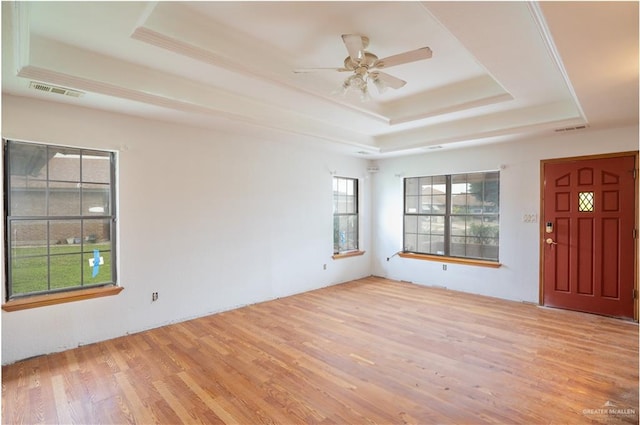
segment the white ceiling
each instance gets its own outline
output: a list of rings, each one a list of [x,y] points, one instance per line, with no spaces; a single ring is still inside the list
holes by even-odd
[[[513,143],[524,136],[586,126],[584,130],[638,124],[638,2],[132,2],[73,2],[2,2],[2,92],[218,129],[227,132],[260,134],[267,138],[289,139],[302,143],[318,143],[348,154],[377,158],[414,152],[507,141]],[[404,87],[379,94],[373,89],[370,101],[362,102],[358,96],[333,94],[349,74],[330,71],[296,74],[295,68],[341,67],[347,54],[341,34],[362,34],[370,38],[368,50],[381,58],[426,46],[434,52],[430,59],[389,68],[384,71],[408,82]],[[32,80],[84,92],[80,97],[46,93],[29,87]]]

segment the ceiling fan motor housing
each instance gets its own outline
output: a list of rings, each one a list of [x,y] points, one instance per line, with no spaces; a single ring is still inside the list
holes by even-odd
[[[364,57],[358,61],[354,61],[350,56],[347,56],[344,61],[344,67],[350,71],[354,71],[361,67],[367,69],[373,66],[378,60],[377,56],[369,52],[364,52]]]

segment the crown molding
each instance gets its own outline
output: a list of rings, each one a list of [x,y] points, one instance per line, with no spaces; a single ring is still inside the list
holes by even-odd
[[[584,123],[588,123],[588,121],[565,67],[560,55],[558,51],[539,4],[536,2],[529,1],[527,4],[535,25],[536,25],[541,37],[553,63],[561,75],[565,85],[577,108]]]

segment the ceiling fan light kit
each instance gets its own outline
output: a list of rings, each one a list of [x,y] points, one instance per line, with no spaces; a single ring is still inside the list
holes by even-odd
[[[366,101],[370,99],[368,88],[368,76],[365,67],[360,67],[350,76],[343,82],[342,87],[341,94],[346,96],[347,93],[351,90],[357,91],[360,95],[360,101]]]
[[[433,53],[428,46],[380,59],[374,54],[365,50],[369,44],[369,38],[365,36],[356,34],[343,34],[342,39],[349,54],[344,60],[344,66],[340,68],[313,68],[293,70],[297,73],[330,70],[340,72],[352,72],[353,74],[344,81],[341,88],[338,92],[344,95],[351,91],[357,91],[360,95],[360,100],[365,101],[370,99],[368,87],[370,81],[381,95],[387,88],[400,89],[407,82],[377,69],[381,69],[431,58]]]

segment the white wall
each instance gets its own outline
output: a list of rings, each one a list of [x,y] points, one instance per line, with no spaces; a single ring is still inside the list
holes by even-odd
[[[6,364],[36,355],[53,352],[235,307],[293,294],[370,275],[371,180],[366,171],[367,162],[296,143],[283,143],[245,138],[185,126],[10,96],[2,96],[2,137],[21,140],[114,150],[127,146],[119,154],[119,284],[125,288],[119,295],[2,314],[2,363]],[[361,243],[366,255],[332,261],[332,177],[330,169],[343,176],[360,178],[361,208]],[[151,303],[151,293],[158,291],[160,300]]]
[[[595,131],[585,131],[538,138],[511,144],[505,143],[473,148],[436,152],[417,156],[393,158],[378,161],[379,171],[373,178],[373,242],[374,250],[372,274],[432,286],[441,286],[457,290],[509,299],[539,303],[539,248],[540,194],[540,160],[545,159],[638,150],[638,127],[627,127],[618,129]],[[501,166],[500,245],[500,261],[503,267],[495,269],[467,265],[447,264],[447,271],[443,270],[442,263],[393,257],[387,263],[386,259],[402,249],[403,203],[402,191],[403,177],[422,176],[492,170],[498,170]],[[538,214],[538,223],[523,223],[523,214]]]
[[[522,223],[522,214],[540,213],[540,159],[638,150],[638,127],[578,132],[509,144],[436,152],[418,156],[392,158],[378,161],[379,173],[368,175],[366,161],[328,152],[310,145],[259,140],[179,125],[3,95],[2,114],[2,137],[22,140],[115,150],[128,146],[119,155],[119,283],[125,288],[120,295],[2,314],[2,364],[33,356],[62,350],[206,314],[305,291],[374,274],[380,276],[511,299],[538,302],[539,268],[539,223]],[[402,248],[402,177],[499,169],[501,164],[501,216],[499,269],[450,264],[443,272],[442,263],[389,257]],[[366,255],[332,261],[332,170],[343,176],[360,178],[361,206],[361,243]],[[159,291],[159,301],[151,303],[151,292]]]

